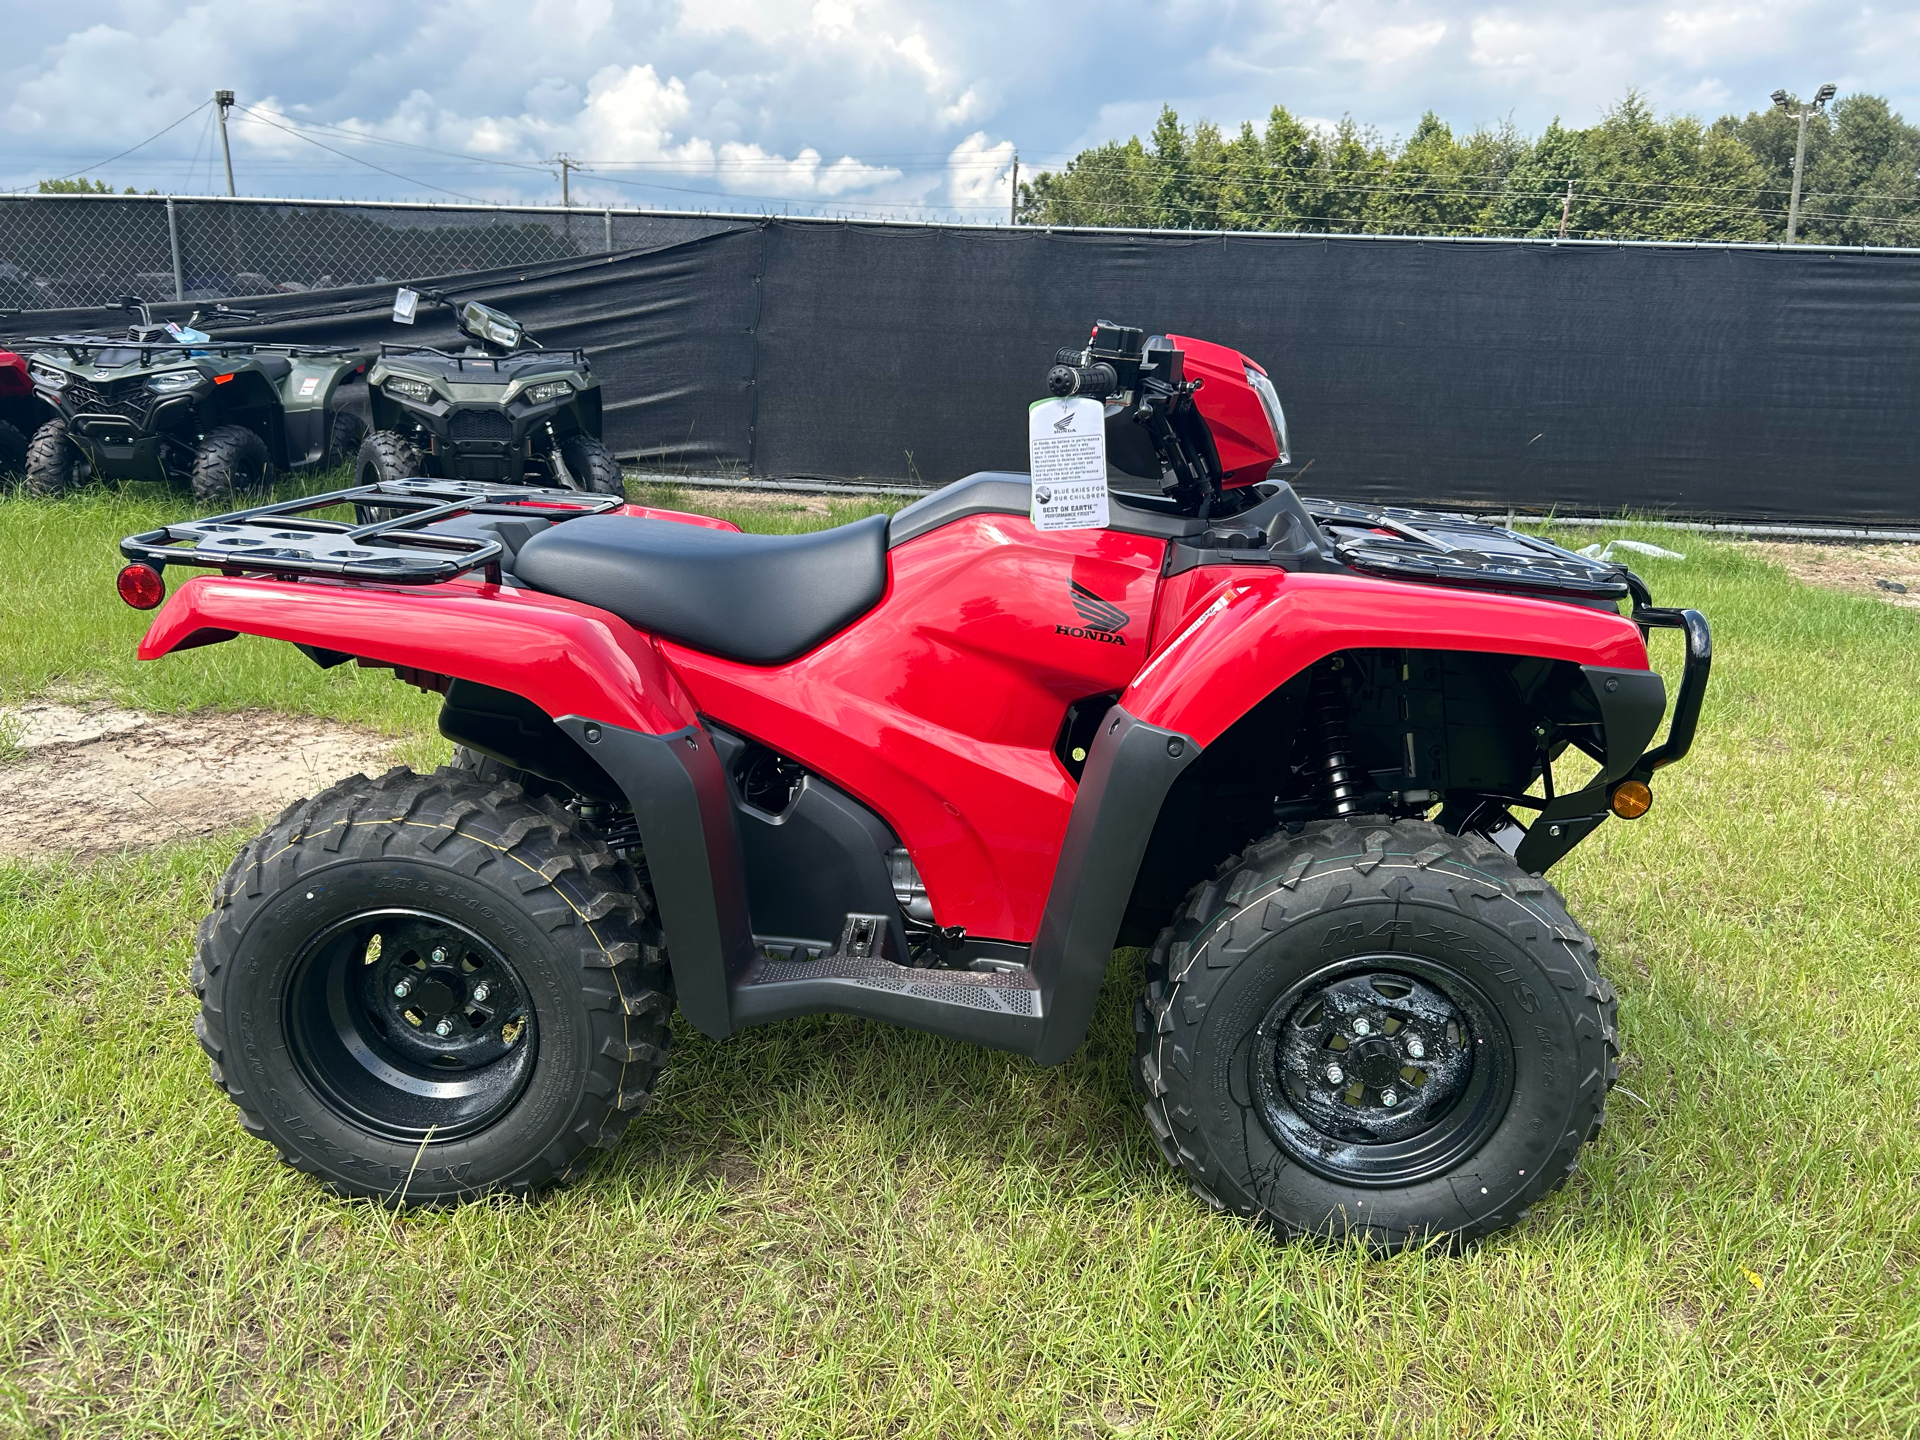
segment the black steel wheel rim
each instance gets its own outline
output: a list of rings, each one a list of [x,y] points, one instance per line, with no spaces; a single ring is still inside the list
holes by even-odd
[[[1474,1154],[1500,1124],[1514,1093],[1515,1055],[1511,1037],[1496,1008],[1478,986],[1446,964],[1419,956],[1380,954],[1338,962],[1300,980],[1274,1001],[1256,1032],[1249,1059],[1257,1110],[1271,1137],[1291,1159],[1325,1178],[1360,1185],[1405,1185],[1446,1173]]]
[[[348,916],[310,940],[297,958],[286,994],[285,1027],[294,1064],[330,1112],[355,1127],[394,1140],[438,1143],[473,1135],[499,1120],[521,1095],[533,1071],[538,1039],[528,988],[507,955],[472,931],[442,916],[411,910],[380,910]]]

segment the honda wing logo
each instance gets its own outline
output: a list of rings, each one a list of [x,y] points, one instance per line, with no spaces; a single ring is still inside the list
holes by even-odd
[[[1126,641],[1119,633],[1129,622],[1129,615],[1118,606],[1100,597],[1077,581],[1070,581],[1070,597],[1074,609],[1083,624],[1073,626],[1056,624],[1057,634],[1107,643],[1125,645]]]
[[[1070,410],[1066,415],[1055,421],[1053,426],[1054,432],[1063,432],[1072,428],[1078,412]]]

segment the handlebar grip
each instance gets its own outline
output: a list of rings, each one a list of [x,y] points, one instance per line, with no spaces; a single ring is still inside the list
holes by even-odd
[[[1056,352],[1054,364],[1063,366],[1078,367],[1085,350],[1068,347],[1063,347]]]
[[[1049,393],[1057,397],[1081,395],[1103,398],[1119,390],[1119,378],[1113,366],[1103,361],[1087,366],[1057,364],[1048,372],[1047,383]]]

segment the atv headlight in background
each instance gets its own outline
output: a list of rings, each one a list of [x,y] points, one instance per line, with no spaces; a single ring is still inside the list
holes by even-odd
[[[147,383],[149,389],[157,393],[172,393],[189,389],[198,385],[202,378],[199,372],[193,369],[186,369],[159,373],[150,377]]]
[[[524,398],[530,403],[538,404],[561,399],[571,394],[573,388],[569,382],[562,380],[539,383],[531,386],[524,392]]]
[[[33,382],[52,390],[62,390],[68,383],[70,377],[66,373],[49,367],[30,366],[30,375]]]
[[[390,377],[384,382],[384,386],[390,393],[403,398],[428,403],[433,397],[433,389],[428,383],[418,380],[401,377]]]
[[[1247,365],[1245,371],[1248,381],[1258,397],[1268,420],[1278,452],[1278,464],[1290,464],[1287,426],[1283,410],[1276,391],[1268,376]]]

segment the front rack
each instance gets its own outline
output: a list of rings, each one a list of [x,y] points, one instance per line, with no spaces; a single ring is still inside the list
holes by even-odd
[[[540,359],[570,360],[576,368],[587,368],[588,360],[584,349],[552,349],[538,347],[516,350],[506,355],[468,354],[445,351],[428,345],[409,342],[381,342],[379,354],[383,357],[394,355],[425,355],[444,360],[458,362],[463,370],[468,362],[476,366],[489,365],[498,373],[503,362],[517,363]]]
[[[142,367],[151,364],[152,355],[174,353],[225,358],[262,352],[284,354],[290,357],[307,356],[341,356],[365,353],[362,347],[237,340],[208,339],[201,341],[84,335],[29,336],[17,344],[62,349],[73,362],[80,363],[85,354],[108,349],[138,350]]]
[[[1352,569],[1389,578],[1612,603],[1631,597],[1644,604],[1645,589],[1623,565],[1593,561],[1539,538],[1460,517],[1399,507],[1379,507],[1303,499],[1304,508],[1333,543],[1336,557]]]
[[[230,575],[261,574],[283,577],[310,575],[408,585],[437,584],[478,568],[491,583],[498,583],[504,546],[499,539],[429,530],[424,528],[458,515],[516,516],[553,522],[610,511],[624,504],[623,498],[575,491],[422,477],[349,488],[207,518],[178,522],[122,540],[123,557],[162,570],[167,564],[213,568]],[[346,503],[377,517],[362,525],[308,517],[313,512]]]

